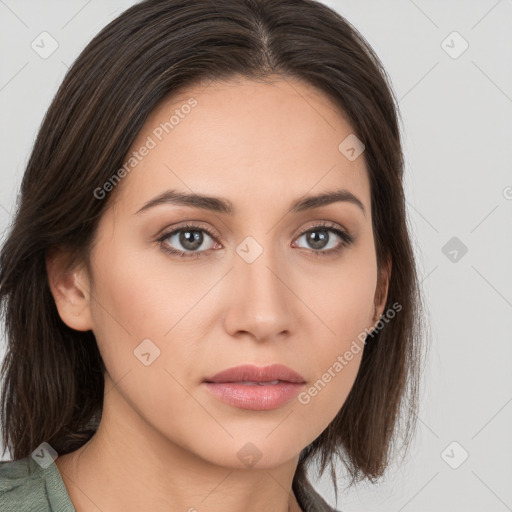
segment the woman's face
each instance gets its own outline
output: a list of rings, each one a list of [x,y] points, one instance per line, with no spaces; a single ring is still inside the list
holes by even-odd
[[[258,467],[267,468],[289,460],[322,433],[341,408],[355,380],[362,354],[361,334],[376,324],[385,298],[378,302],[376,255],[372,227],[369,181],[363,158],[340,143],[353,133],[351,127],[324,95],[297,80],[287,79],[271,85],[244,80],[192,89],[163,104],[151,114],[129,153],[137,152],[101,220],[91,257],[92,275],[80,274],[79,282],[88,297],[87,314],[108,372],[105,406],[116,410],[119,417],[146,437],[177,445],[205,460],[222,466],[243,467],[245,454],[258,458]],[[304,377],[292,398],[257,411],[259,402],[251,409],[225,401],[209,390],[203,380],[225,369],[243,365],[267,366],[276,363],[287,366]],[[347,198],[351,194],[358,200],[310,201],[290,212],[296,201],[321,194],[343,192]],[[216,198],[191,202],[165,200],[145,205],[168,192]],[[348,243],[335,230],[345,232],[354,240]],[[229,203],[231,211],[218,207],[221,201]]]

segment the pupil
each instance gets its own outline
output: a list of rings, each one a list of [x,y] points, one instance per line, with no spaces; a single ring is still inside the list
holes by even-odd
[[[182,231],[180,235],[180,242],[182,246],[189,250],[194,250],[200,247],[202,243],[203,239],[202,232],[195,230],[190,230],[186,231]]]
[[[328,240],[328,235],[326,231],[322,231],[318,230],[317,231],[313,231],[308,234],[308,242],[310,246],[316,249],[322,249],[326,244]],[[320,236],[315,236],[316,232],[320,234]]]

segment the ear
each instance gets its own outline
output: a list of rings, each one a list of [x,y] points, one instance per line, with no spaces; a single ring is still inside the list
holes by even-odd
[[[90,300],[89,287],[90,279],[84,269],[68,268],[69,254],[63,250],[55,249],[48,253],[46,259],[46,266],[49,284],[59,315],[64,323],[71,328],[80,331],[87,331],[92,329],[92,319],[90,307]]]
[[[392,266],[390,257],[386,262],[379,272],[377,285],[375,294],[374,303],[374,317],[373,321],[375,325],[379,320],[384,312],[384,310],[387,299]]]

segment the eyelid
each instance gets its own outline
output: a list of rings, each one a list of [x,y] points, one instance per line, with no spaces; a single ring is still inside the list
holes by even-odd
[[[220,239],[221,237],[220,233],[219,233],[207,224],[201,221],[188,220],[173,226],[172,227],[168,226],[159,231],[155,237],[158,240],[162,238],[167,238],[177,231],[188,229],[203,230],[213,237]]]
[[[306,233],[315,229],[323,228],[332,229],[336,231],[340,231],[348,237],[354,240],[355,236],[347,229],[341,225],[337,223],[330,221],[312,221],[313,223],[309,226],[301,230],[297,236],[301,236]]]

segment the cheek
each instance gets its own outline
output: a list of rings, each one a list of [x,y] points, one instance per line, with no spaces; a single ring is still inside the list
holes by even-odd
[[[196,349],[198,341],[193,336],[194,328],[187,313],[211,285],[207,283],[195,290],[190,287],[191,280],[184,277],[178,267],[174,275],[170,277],[168,267],[166,278],[158,279],[166,274],[153,263],[135,252],[122,254],[106,247],[105,251],[96,255],[96,273],[93,305],[94,333],[104,362],[117,394],[124,398],[115,398],[116,407],[123,407],[129,403],[130,409],[123,409],[124,417],[138,422],[138,417],[132,415],[132,410],[162,432],[186,437],[187,422],[176,422],[174,418],[196,418],[198,424],[204,423],[200,406],[188,393],[187,370],[197,365]],[[111,263],[107,266],[101,263],[107,261]]]
[[[359,299],[353,296],[349,302],[338,301],[338,307],[328,311],[324,309],[324,318],[335,334],[329,333],[315,338],[314,350],[309,349],[310,364],[315,370],[311,379],[302,393],[297,396],[297,403],[294,408],[307,410],[308,417],[318,417],[324,428],[328,425],[340,410],[352,388],[358,373],[365,344],[366,329],[365,315],[360,314],[366,303],[364,294]]]
[[[203,272],[200,279],[192,271],[184,271],[184,266],[169,264],[165,257],[152,251],[122,250],[128,246],[118,239],[109,244],[102,242],[101,249],[94,254],[95,286],[92,291],[93,299],[91,303],[94,322],[94,333],[102,356],[112,378],[115,382],[129,371],[144,369],[140,354],[150,354],[151,367],[160,365],[174,372],[174,368],[193,368],[199,344],[204,337],[204,310],[210,302],[201,300],[218,279],[210,272]],[[141,376],[143,381],[148,375],[150,380],[156,377],[147,373]],[[157,389],[162,385],[158,382],[153,382]]]
[[[139,338],[162,338],[179,318],[183,317],[190,308],[189,302],[193,299],[197,300],[197,296],[191,288],[192,280],[186,278],[177,266],[173,273],[169,273],[169,266],[161,256],[155,256],[154,250],[134,250],[128,241],[124,244],[120,236],[108,245],[103,241],[102,249],[95,254],[95,284],[93,306],[97,329],[108,328],[115,337],[117,331],[124,337],[128,336],[134,341]]]
[[[98,243],[93,256],[93,264],[95,277],[92,292],[91,308],[94,324],[94,333],[102,356],[112,378],[115,381],[134,366],[134,362],[140,364],[133,352],[144,339],[151,339],[161,335],[161,329],[156,323],[153,314],[161,309],[157,306],[160,300],[156,295],[146,266],[143,261],[138,261],[133,252],[123,250],[123,245],[114,233],[111,240],[107,240],[105,235]]]
[[[364,345],[360,343],[347,351],[340,353],[332,354],[328,361],[323,366],[323,370],[314,381],[308,383],[307,387],[298,396],[294,409],[307,411],[307,416],[319,418],[322,425],[321,431],[326,427],[338,413],[345,402],[348,395],[354,384],[359,368]],[[349,361],[345,356],[350,352]]]
[[[319,356],[323,358],[324,363],[329,362],[322,356],[327,355],[331,360],[334,353],[346,350],[353,339],[357,339],[360,334],[373,325],[374,302],[377,279],[376,263],[371,253],[355,252],[337,265],[317,272],[314,280],[299,278],[296,282],[302,284],[297,294],[301,297],[306,297],[306,303],[315,315],[307,315],[310,329],[315,324],[318,333],[325,342],[320,348]]]
[[[314,340],[314,352],[304,346],[305,351],[309,350],[312,365],[315,370],[315,379],[298,398],[298,407],[305,407],[313,415],[317,415],[322,418],[326,425],[332,420],[344,403],[356,379],[364,349],[367,332],[372,326],[376,280],[376,263],[369,252],[367,257],[361,256],[339,267],[339,271],[331,271],[329,279],[323,275],[316,282],[325,286],[309,289],[307,304],[317,316],[310,315],[305,328],[309,334],[310,340]]]

